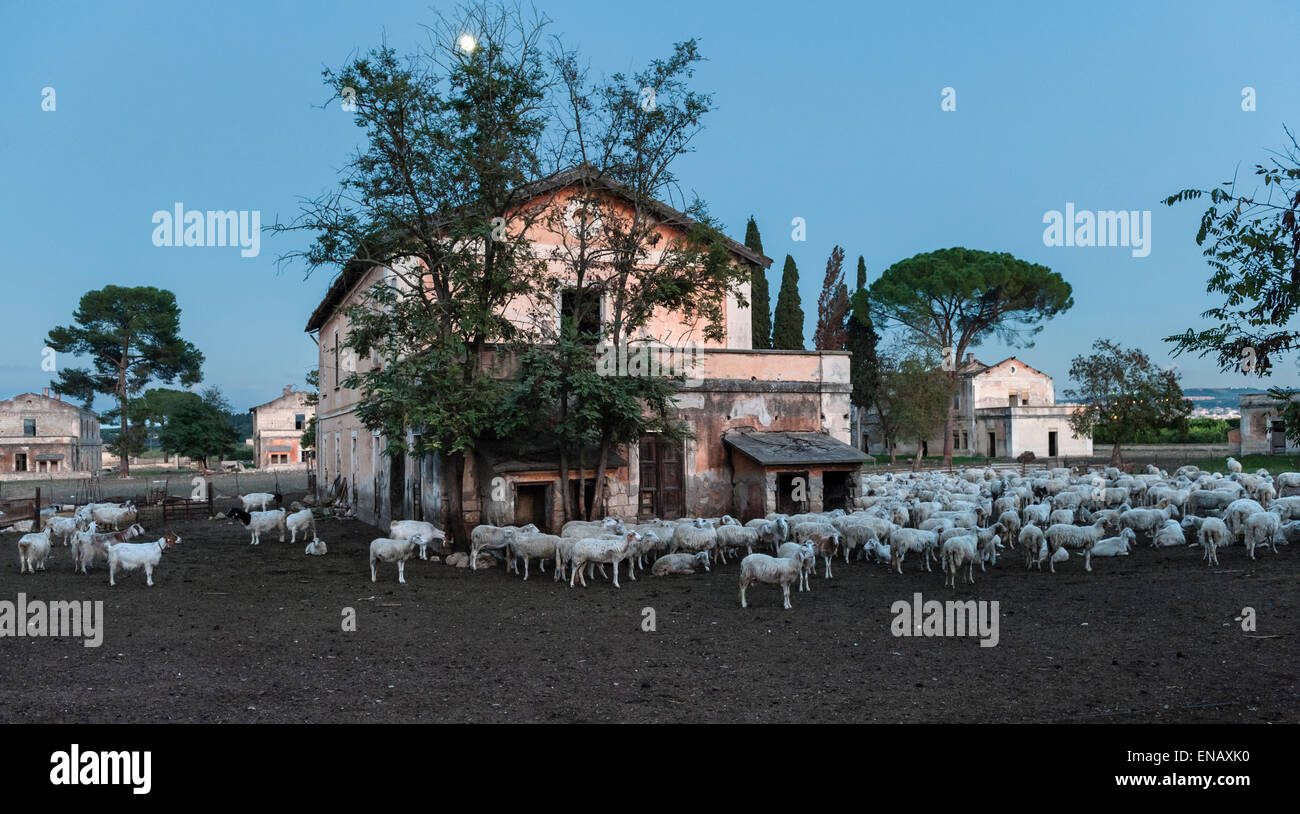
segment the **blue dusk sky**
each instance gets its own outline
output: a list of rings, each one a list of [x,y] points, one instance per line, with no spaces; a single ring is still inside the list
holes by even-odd
[[[893,263],[923,251],[959,246],[1011,253],[1059,271],[1074,288],[1075,308],[1049,323],[1030,350],[987,345],[974,352],[987,363],[1014,353],[1068,387],[1069,360],[1101,336],[1141,347],[1162,364],[1178,364],[1186,386],[1267,386],[1258,379],[1219,372],[1212,359],[1171,358],[1162,337],[1196,326],[1213,301],[1203,290],[1208,270],[1194,239],[1201,206],[1164,207],[1160,199],[1185,186],[1213,186],[1239,170],[1243,174],[1283,145],[1283,126],[1300,127],[1300,95],[1291,48],[1279,46],[1278,33],[1300,31],[1300,4],[1293,2],[900,3],[896,2],[660,2],[654,5],[550,0],[536,5],[554,21],[550,30],[584,53],[596,73],[636,70],[693,36],[709,61],[696,74],[696,88],[714,93],[716,105],[695,148],[676,168],[688,194],[698,194],[737,240],[755,215],[769,256],[773,305],[785,254],[798,262],[809,342],[826,259],[835,244],[845,247],[850,283],[858,254],[866,255],[869,281]],[[361,133],[325,90],[320,73],[385,40],[402,52],[423,43],[434,5],[418,2],[263,2],[219,3],[5,3],[0,9],[0,151],[5,191],[0,197],[0,257],[7,307],[0,333],[0,398],[48,385],[40,355],[48,329],[68,322],[83,292],[107,284],[160,286],[174,291],[183,310],[182,333],[206,353],[205,383],[220,385],[238,410],[267,400],[315,366],[316,348],[303,326],[331,280],[326,272],[305,278],[301,264],[278,268],[277,257],[305,245],[305,236],[263,235],[257,257],[242,257],[239,249],[154,247],[152,213],[173,208],[258,210],[264,225],[294,218],[301,198],[328,190]],[[1139,257],[1128,247],[1045,246],[1044,213],[1069,205],[1078,210],[1150,211],[1149,255]],[[1268,383],[1300,384],[1294,360],[1286,359]],[[955,90],[956,110],[942,111],[943,88]],[[794,218],[806,222],[806,241],[792,239]],[[46,87],[55,89],[55,111],[41,109]],[[1241,109],[1246,87],[1254,89],[1255,111]]]

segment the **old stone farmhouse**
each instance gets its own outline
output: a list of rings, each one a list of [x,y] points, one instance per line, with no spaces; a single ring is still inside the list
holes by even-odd
[[[865,455],[849,445],[849,355],[845,352],[762,351],[753,349],[746,285],[727,297],[722,340],[706,339],[701,329],[671,313],[657,314],[644,339],[677,347],[689,342],[700,348],[691,383],[677,398],[680,417],[692,427],[695,438],[677,444],[651,434],[613,456],[607,478],[605,504],[595,512],[631,518],[732,514],[747,520],[781,508],[817,510],[845,505]],[[381,525],[398,518],[442,521],[448,488],[462,488],[467,523],[533,524],[557,531],[562,517],[561,489],[595,491],[590,475],[580,485],[576,471],[562,484],[555,450],[485,445],[468,465],[464,484],[440,484],[436,455],[420,460],[384,456],[385,439],[362,426],[355,413],[362,394],[341,385],[351,363],[362,373],[379,359],[340,360],[349,325],[342,308],[358,301],[386,270],[346,268],[336,279],[306,325],[319,347],[320,401],[318,406],[317,467],[320,489],[344,495],[363,520]],[[544,204],[563,212],[583,190],[576,170],[558,175],[535,191]],[[514,319],[546,308],[558,321],[563,307],[563,267],[551,263],[556,288],[550,302],[515,302],[506,310]],[[663,241],[672,242],[693,224],[687,216],[661,203],[655,213]],[[574,238],[560,230],[533,225],[527,235],[539,257]],[[733,241],[726,242],[733,261],[748,268],[772,262]],[[614,205],[627,205],[613,186],[600,188]],[[803,498],[796,508],[789,503],[794,495]]]
[[[6,401],[0,401],[0,475],[19,477],[45,477],[55,473],[98,472],[102,464],[103,446],[98,415],[73,403],[63,401],[57,394],[51,398],[47,387],[42,394],[25,393]]]
[[[1032,452],[1036,458],[1091,457],[1093,448],[1091,436],[1076,437],[1069,427],[1068,419],[1078,405],[1056,402],[1053,378],[1013,356],[989,366],[968,353],[958,369],[959,381],[958,393],[953,397],[953,455],[964,457],[1016,458],[1025,452]],[[889,455],[877,423],[868,420],[869,450],[876,454]],[[923,455],[940,455],[943,451],[943,428],[941,424],[923,443]],[[915,455],[916,440],[899,438],[894,451],[899,455]]]
[[[301,445],[302,436],[315,412],[315,405],[309,403],[310,392],[293,390],[291,385],[286,385],[280,397],[249,409],[253,416],[253,435],[254,463],[259,469],[280,470],[305,469],[308,465],[308,455]]]

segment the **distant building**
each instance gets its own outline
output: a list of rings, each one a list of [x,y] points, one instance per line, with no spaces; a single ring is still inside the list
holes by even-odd
[[[103,448],[98,414],[72,403],[64,402],[57,394],[51,398],[47,387],[42,394],[26,393],[0,403],[0,474],[21,476],[26,474],[45,475],[56,473],[98,472],[102,464]]]
[[[253,433],[254,465],[261,469],[306,469],[308,464],[308,452],[302,447],[301,438],[315,413],[315,406],[309,403],[310,392],[292,390],[292,385],[286,385],[281,396],[263,404],[250,408],[253,418]]]
[[[1069,418],[1080,406],[1056,402],[1053,378],[1013,356],[989,366],[968,355],[960,368],[958,393],[953,397],[953,455],[961,457],[1015,458],[1025,452],[1032,452],[1037,458],[1090,457],[1094,451],[1091,436],[1077,437],[1070,428]],[[877,421],[868,419],[868,452],[888,455]],[[935,456],[943,453],[943,429],[940,425],[923,444],[923,455]],[[899,438],[894,449],[897,455],[915,455],[915,439]]]
[[[1300,454],[1300,448],[1286,439],[1283,420],[1278,416],[1285,403],[1264,393],[1247,393],[1239,396],[1240,428],[1238,436],[1229,435],[1230,454],[1236,455],[1257,454]],[[1294,400],[1300,400],[1298,393]]]

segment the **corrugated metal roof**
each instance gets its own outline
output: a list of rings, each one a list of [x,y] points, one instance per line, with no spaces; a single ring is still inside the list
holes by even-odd
[[[849,465],[862,463],[868,460],[867,454],[824,433],[807,431],[762,431],[741,429],[723,432],[722,441],[742,452],[761,465],[829,464]]]

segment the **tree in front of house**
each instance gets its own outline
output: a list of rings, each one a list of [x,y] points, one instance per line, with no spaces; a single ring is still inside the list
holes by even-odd
[[[814,335],[814,347],[819,350],[842,350],[846,348],[848,337],[847,325],[850,309],[849,299],[844,277],[843,264],[845,253],[842,247],[834,246],[827,263],[822,290],[818,302],[818,318]]]
[[[218,388],[207,388],[199,397],[180,401],[171,412],[160,436],[165,447],[176,453],[201,462],[206,470],[210,458],[220,459],[231,453],[240,440],[239,433],[229,421],[230,405]]]
[[[757,265],[752,268],[751,281],[751,308],[752,348],[757,349],[770,349],[772,345],[772,322],[769,286],[765,268],[761,265]],[[763,254],[761,236],[755,220],[751,215],[747,224],[744,245],[759,255]]]
[[[879,382],[874,406],[881,435],[890,455],[891,463],[895,461],[895,444],[901,440],[915,440],[916,448],[912,469],[919,470],[925,443],[942,423],[955,390],[953,381],[941,367],[938,354],[923,348],[898,346],[880,357]]]
[[[798,286],[799,278],[798,270],[793,257],[787,254],[783,270],[774,317],[772,337],[772,348],[783,350],[804,350],[804,318]]]
[[[1033,336],[1041,331],[1046,321],[1073,306],[1071,287],[1056,271],[1004,254],[957,247],[915,255],[892,265],[869,288],[870,305],[876,324],[884,328],[899,327],[945,358],[961,360],[967,349],[993,337],[1010,346],[1031,347]],[[952,414],[949,410],[945,419],[943,452],[945,467],[952,464]],[[953,366],[947,371],[955,391],[959,371]]]
[[[90,358],[90,368],[62,368],[52,386],[56,392],[81,399],[88,409],[97,393],[114,397],[118,406],[102,415],[105,422],[120,421],[121,431],[109,449],[120,457],[120,476],[129,477],[129,457],[142,451],[143,434],[131,425],[131,403],[150,381],[191,385],[201,381],[202,352],[180,336],[180,309],[172,292],[150,286],[126,287],[112,285],[84,293],[73,316],[73,324],[52,329],[45,343],[56,352]]]
[[[1123,465],[1121,444],[1132,443],[1138,435],[1168,426],[1183,427],[1193,405],[1184,397],[1177,370],[1158,368],[1142,350],[1123,347],[1107,339],[1098,339],[1093,345],[1090,353],[1077,356],[1071,361],[1070,378],[1079,385],[1065,394],[1068,401],[1080,403],[1082,408],[1071,414],[1069,421],[1073,433],[1079,437],[1089,436],[1101,429],[1113,442],[1110,460],[1113,466]]]
[[[1212,270],[1206,291],[1222,303],[1200,314],[1211,327],[1192,329],[1164,339],[1174,344],[1173,354],[1194,353],[1201,357],[1213,355],[1222,370],[1267,376],[1279,358],[1300,348],[1300,331],[1295,318],[1300,312],[1300,145],[1290,130],[1285,130],[1288,144],[1265,163],[1255,165],[1251,187],[1235,178],[1211,189],[1189,188],[1166,198],[1166,205],[1208,199],[1210,204],[1203,214],[1195,239]]]
[[[172,413],[181,405],[188,402],[201,402],[201,396],[189,391],[166,388],[149,388],[130,406],[131,422],[137,429],[152,425],[157,428],[164,463],[168,461],[169,455],[173,451],[163,443],[163,433]]]

